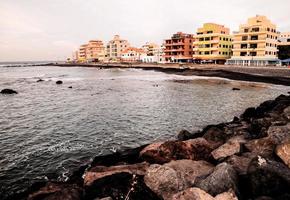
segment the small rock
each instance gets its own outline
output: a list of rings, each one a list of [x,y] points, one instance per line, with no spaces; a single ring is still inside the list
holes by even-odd
[[[197,181],[196,186],[202,189],[210,194],[214,196],[227,191],[232,188],[235,192],[238,192],[238,188],[237,185],[238,181],[238,177],[236,172],[232,166],[226,163],[222,163],[218,165],[214,169],[213,173],[203,180],[199,181]]]
[[[56,80],[56,84],[63,84],[63,81],[58,80],[57,82]]]
[[[41,79],[39,79],[35,82],[43,82],[45,80]]]
[[[212,171],[213,167],[212,165],[204,161],[180,160],[176,161],[172,161],[163,165],[154,164],[149,167],[145,175],[144,180],[145,184],[154,192],[164,199],[168,199],[174,194],[178,192],[188,188],[192,186],[194,182],[197,177],[206,176]]]
[[[241,89],[239,88],[235,88],[235,87],[231,89],[234,91],[239,91]]]
[[[287,141],[281,144],[276,147],[276,153],[290,169],[290,140]]]
[[[2,89],[0,93],[3,94],[17,94],[19,93],[11,89],[3,89],[3,91]]]
[[[72,86],[67,87],[70,89],[72,89]]]
[[[243,156],[240,156],[234,155],[230,157],[225,161],[228,163],[233,166],[233,168],[239,173],[237,174],[241,174],[243,175],[247,173],[247,170],[249,165],[251,161],[251,159],[247,157]]]

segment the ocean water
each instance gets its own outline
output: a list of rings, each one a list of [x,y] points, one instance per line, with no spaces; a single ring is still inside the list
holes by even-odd
[[[186,77],[158,72],[133,69],[104,69],[77,67],[65,67],[44,66],[40,67],[0,67],[0,90],[4,88],[12,88],[20,93],[16,95],[0,95],[0,200],[11,193],[20,192],[34,182],[49,178],[65,180],[70,173],[81,165],[88,162],[95,156],[108,154],[117,150],[136,147],[152,142],[173,139],[181,129],[193,130],[200,129],[206,125],[229,121],[235,116],[239,116],[247,107],[256,106],[266,100],[272,99],[288,91],[288,87],[263,84],[251,84],[221,79],[190,76]],[[241,87],[241,91],[232,91],[232,87]],[[60,79],[64,82],[61,86],[54,83]],[[44,82],[36,82],[40,77]]]

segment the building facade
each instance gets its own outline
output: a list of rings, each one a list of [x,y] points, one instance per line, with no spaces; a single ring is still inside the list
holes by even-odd
[[[280,42],[277,44],[282,45],[290,45],[290,32],[286,32],[284,33],[280,33],[278,38],[278,42]]]
[[[122,56],[122,51],[131,46],[127,40],[121,39],[119,35],[115,35],[113,39],[110,41],[108,43],[106,47],[106,59],[109,61],[120,61]]]
[[[83,44],[83,46],[82,44],[77,52],[77,61],[80,62],[86,62],[86,52],[87,44]]]
[[[144,50],[140,48],[130,47],[128,47],[122,51],[121,54],[121,61],[128,62],[141,62],[141,59],[142,55],[146,54]]]
[[[145,63],[162,63],[163,61],[163,56],[164,56],[163,52],[163,48],[161,47],[157,44],[153,43],[149,43],[147,42],[146,44],[142,46],[142,50],[146,53],[141,55],[141,61]]]
[[[203,25],[203,27],[198,29],[196,34],[195,36],[195,40],[193,43],[193,57],[195,60],[195,62],[207,62],[219,64],[223,64],[231,57],[232,49],[232,37],[230,34],[230,30],[224,26],[212,23],[207,23]]]
[[[271,22],[267,17],[258,15],[248,19],[247,24],[240,25],[239,32],[234,33],[233,42],[233,54],[232,58],[227,61],[227,64],[241,65],[246,66],[260,66],[275,65],[279,63],[278,56],[278,51],[277,47],[278,43],[278,33],[276,30],[276,25]]]
[[[194,38],[193,34],[188,34],[180,32],[175,33],[170,39],[166,39],[164,42],[164,48],[165,46],[164,53],[164,58],[165,62],[191,62],[192,60],[193,51],[192,44],[194,42]]]
[[[90,40],[86,46],[86,61],[89,62],[99,62],[104,60],[105,56],[105,48],[103,42],[100,40]]]

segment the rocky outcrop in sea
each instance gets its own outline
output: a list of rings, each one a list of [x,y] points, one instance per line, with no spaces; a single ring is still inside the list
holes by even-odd
[[[180,132],[177,140],[154,143],[137,148],[104,156],[96,157],[90,165],[83,166],[77,171],[65,182],[48,181],[31,187],[22,197],[26,197],[30,200],[47,199],[68,199],[73,200],[92,199],[156,200],[160,199],[169,200],[249,200],[269,200],[274,199],[283,200],[290,199],[290,96],[282,95],[273,100],[267,101],[256,108],[248,108],[240,117],[236,117],[230,122],[207,126],[203,130],[192,133],[185,130]]]

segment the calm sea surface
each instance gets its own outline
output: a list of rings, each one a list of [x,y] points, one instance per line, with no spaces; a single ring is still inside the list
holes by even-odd
[[[11,88],[17,90],[19,94],[12,96],[0,95],[0,199],[10,192],[18,192],[36,181],[48,178],[54,178],[65,179],[70,172],[76,169],[82,164],[88,162],[96,155],[107,154],[113,151],[140,146],[147,143],[174,138],[181,129],[193,130],[207,125],[231,120],[235,116],[240,115],[247,107],[256,106],[265,101],[287,92],[287,88],[282,86],[241,87],[242,91],[232,91],[233,84],[215,84],[204,81],[193,81],[199,79],[209,79],[200,77],[186,77],[151,71],[145,71],[133,69],[112,69],[51,67],[0,67],[0,90],[4,88]],[[64,84],[59,86],[54,83],[58,80],[62,80]],[[37,83],[38,78],[42,78],[45,81]],[[194,80],[191,82],[181,80]]]

